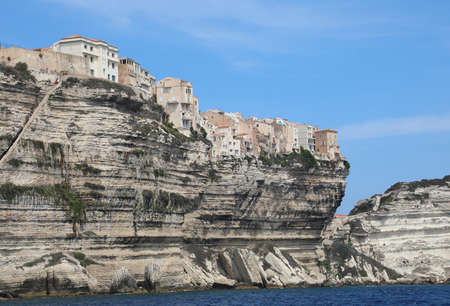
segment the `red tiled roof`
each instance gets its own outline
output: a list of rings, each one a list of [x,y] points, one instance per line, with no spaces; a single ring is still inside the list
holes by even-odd
[[[336,214],[333,216],[338,217],[347,217],[347,215],[341,214]]]
[[[248,135],[248,133],[240,133],[236,136],[243,136]]]

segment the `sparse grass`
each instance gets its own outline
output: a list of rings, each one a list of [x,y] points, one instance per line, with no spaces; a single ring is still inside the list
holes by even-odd
[[[189,140],[189,138],[181,133],[174,125],[172,122],[166,120],[166,121],[163,122],[163,129],[168,133],[174,136],[177,143],[181,143],[180,144],[188,140]]]
[[[93,260],[85,255],[85,254],[81,252],[75,251],[76,252],[72,252],[72,255],[79,261],[80,265],[86,268],[88,265],[97,264],[99,264]]]
[[[142,192],[144,208],[148,210],[156,212],[169,213],[185,213],[193,210],[199,207],[201,200],[201,195],[193,199],[188,198],[182,195],[161,190],[156,194],[150,190],[145,190]]]
[[[34,195],[38,195],[46,198],[50,198],[54,199],[56,204],[61,204],[67,206],[71,213],[73,223],[80,223],[85,221],[85,210],[84,205],[77,194],[67,185],[60,184],[52,185],[28,186],[18,186],[11,183],[7,183],[0,186],[0,197],[10,202],[14,200],[17,196],[25,194]]]
[[[398,190],[404,187],[405,187],[405,189],[412,192],[416,190],[418,188],[424,188],[434,186],[447,186],[450,182],[450,176],[446,176],[441,179],[424,179],[419,181],[407,182],[399,182],[393,185],[386,190],[385,193]]]
[[[98,89],[100,88],[110,90],[114,90],[119,93],[124,93],[130,97],[137,95],[132,88],[128,86],[119,83],[106,80],[97,78],[80,79],[73,77],[69,77],[63,83],[63,87],[68,88],[72,87],[75,85],[79,85],[84,86],[88,88],[94,89]]]

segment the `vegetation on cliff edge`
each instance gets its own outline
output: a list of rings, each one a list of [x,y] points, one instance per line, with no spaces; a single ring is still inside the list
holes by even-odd
[[[265,151],[261,146],[260,151],[259,159],[263,164],[269,166],[274,165],[279,165],[282,167],[287,167],[291,166],[296,163],[301,163],[307,170],[318,167],[317,161],[310,151],[306,150],[301,147],[300,153],[294,152],[294,151],[287,155],[274,154],[270,154]]]
[[[36,82],[35,78],[28,69],[28,68],[27,64],[22,62],[18,62],[14,67],[1,64],[0,65],[0,72],[13,77],[20,81],[27,81]]]

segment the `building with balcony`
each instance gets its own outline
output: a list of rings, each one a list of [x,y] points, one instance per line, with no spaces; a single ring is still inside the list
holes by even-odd
[[[141,67],[139,63],[134,60],[130,58],[123,58],[121,57],[119,61],[119,82],[125,85],[141,89],[145,91],[150,94],[156,94],[156,87],[155,77],[152,76],[149,71]]]
[[[293,149],[295,149],[295,151],[299,152],[301,147],[310,151],[311,152],[315,152],[315,144],[314,133],[319,129],[315,126],[304,124],[295,124],[293,128],[294,130],[294,140]]]
[[[90,76],[107,79],[114,82],[119,82],[119,65],[118,48],[104,41],[85,37],[80,35],[73,35],[65,37],[53,44],[52,49],[57,52],[84,57],[88,62],[88,73]]]
[[[169,115],[169,119],[174,125],[178,129],[185,135],[189,136],[191,127],[195,130],[199,129],[201,120],[200,117],[198,105],[198,97],[194,96],[193,87],[191,82],[185,81],[180,79],[168,77],[157,82],[157,102],[164,107],[166,111]]]

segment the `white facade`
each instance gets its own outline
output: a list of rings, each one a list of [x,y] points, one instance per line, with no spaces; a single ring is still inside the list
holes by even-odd
[[[302,124],[297,124],[294,128],[294,140],[293,149],[300,150],[300,146],[312,152],[315,152],[315,145],[314,132],[318,130],[318,128],[314,126],[310,125]]]
[[[78,35],[74,35],[65,37],[55,43],[52,47],[54,51],[83,57],[88,59],[89,65],[89,75],[95,77],[107,79],[117,83],[119,79],[118,74],[119,61],[118,52],[118,48],[100,40],[88,38]]]

